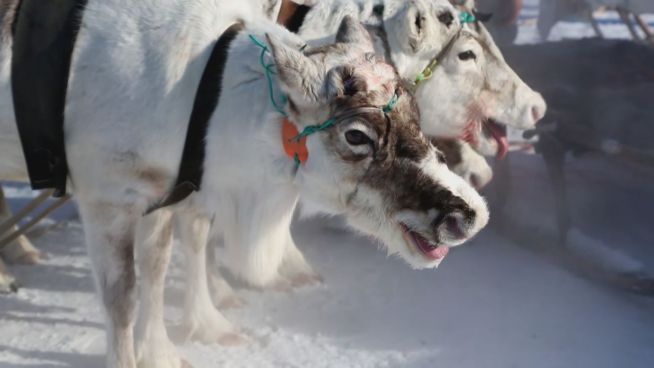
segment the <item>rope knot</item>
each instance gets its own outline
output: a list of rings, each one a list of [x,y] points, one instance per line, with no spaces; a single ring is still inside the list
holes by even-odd
[[[477,19],[472,13],[468,12],[462,12],[459,17],[460,21],[462,24],[471,23],[477,22]]]

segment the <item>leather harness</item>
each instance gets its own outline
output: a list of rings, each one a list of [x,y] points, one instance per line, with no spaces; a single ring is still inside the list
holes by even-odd
[[[55,188],[53,196],[60,197],[66,195],[66,185],[68,174],[64,141],[64,112],[70,65],[75,42],[87,0],[22,0],[18,5],[14,22],[12,26],[13,40],[13,48],[11,66],[11,78],[14,108],[17,126],[32,188],[36,189]]]
[[[199,191],[202,183],[203,169],[205,157],[205,143],[209,122],[219,102],[222,90],[222,81],[230,44],[244,28],[243,23],[236,23],[228,28],[218,39],[213,48],[206,65],[197,90],[188,128],[184,147],[177,178],[173,188],[169,191],[168,195],[147,210],[146,215],[160,208],[179,203],[195,191]]]
[[[13,25],[12,88],[16,121],[31,183],[33,189],[55,188],[54,197],[65,196],[68,171],[66,159],[64,131],[64,114],[72,54],[87,0],[21,0]],[[236,36],[244,27],[242,23],[236,23],[227,29],[218,39],[213,48],[202,75],[196,94],[187,132],[180,166],[176,182],[166,197],[148,209],[147,213],[179,202],[201,187],[205,154],[205,139],[210,119],[219,101],[222,89],[221,85],[229,46]]]

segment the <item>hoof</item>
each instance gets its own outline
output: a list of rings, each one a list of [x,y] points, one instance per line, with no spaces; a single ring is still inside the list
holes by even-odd
[[[13,263],[17,264],[26,265],[35,265],[39,263],[43,260],[46,259],[41,252],[37,251],[29,251],[31,252],[27,252],[14,260]]]
[[[280,278],[272,283],[271,287],[274,291],[287,294],[292,294],[293,292],[294,286],[291,281],[288,280],[284,278]]]
[[[216,330],[211,331],[203,327],[194,328],[187,325],[179,325],[171,328],[170,331],[171,338],[178,343],[185,343],[190,341],[197,342],[208,345],[213,344],[218,344],[224,346],[239,346],[245,344],[248,340],[246,336],[237,332],[220,332]]]
[[[152,360],[142,360],[137,363],[137,368],[193,368],[193,366],[184,359],[168,360],[162,360],[161,358],[157,358]]]
[[[222,310],[223,309],[237,309],[242,308],[247,305],[247,302],[243,298],[236,296],[232,296],[228,297],[221,300],[217,303],[219,308]]]
[[[13,278],[13,276],[6,274],[0,274],[0,294],[9,294],[18,292],[19,289],[21,285]]]
[[[214,306],[210,304],[200,308],[196,305],[197,309],[184,312],[186,316],[179,324],[171,329],[171,337],[174,337],[175,341],[182,342],[194,341],[206,344],[218,344],[234,343],[239,340],[234,337],[239,335],[238,331],[229,321],[224,318],[220,312],[213,307]]]
[[[317,285],[322,284],[324,281],[322,277],[317,274],[304,273],[293,276],[290,280],[292,287],[297,288]]]
[[[221,336],[217,341],[220,345],[229,347],[242,346],[248,342],[248,338],[244,335],[239,333],[226,333]]]

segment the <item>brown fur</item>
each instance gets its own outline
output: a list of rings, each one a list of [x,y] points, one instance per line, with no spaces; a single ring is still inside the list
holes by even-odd
[[[396,107],[387,114],[366,113],[362,118],[377,134],[379,141],[372,143],[374,156],[356,157],[360,161],[353,179],[360,184],[380,191],[394,206],[388,210],[394,212],[409,210],[424,212],[434,209],[439,210],[439,217],[434,221],[433,227],[440,225],[446,215],[456,211],[462,213],[468,221],[473,222],[475,213],[463,200],[422,173],[420,165],[428,156],[433,147],[428,139],[422,134],[419,124],[419,111],[413,98],[404,88],[400,87],[396,91],[399,97]],[[337,99],[337,112],[365,106],[383,106],[389,101],[391,94],[376,92],[358,92],[353,96],[347,96]],[[352,161],[355,157],[352,152],[342,147],[337,130],[331,130],[328,145],[341,154],[343,161]],[[356,191],[351,195],[355,201]]]
[[[431,143],[444,154],[448,167],[452,168],[460,164],[463,159],[461,153],[461,143],[456,140],[443,139],[435,138],[431,138]]]

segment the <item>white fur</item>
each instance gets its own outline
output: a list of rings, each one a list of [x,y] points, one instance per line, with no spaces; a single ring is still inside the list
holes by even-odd
[[[200,0],[189,3],[181,0],[91,0],[87,6],[72,61],[66,108],[65,134],[71,185],[78,201],[98,291],[107,319],[107,367],[180,367],[181,361],[170,343],[162,323],[163,279],[170,252],[170,238],[165,235],[171,216],[164,211],[141,217],[147,206],[163,196],[176,178],[194,95],[212,45],[218,35],[237,18],[249,21],[249,31],[265,42],[265,34],[272,34],[271,44],[279,74],[277,96],[283,92],[293,98],[300,112],[291,116],[299,128],[327,120],[331,113],[330,100],[337,89],[327,71],[342,64],[361,62],[372,47],[368,44],[357,44],[345,51],[309,58],[297,51],[304,41],[277,26],[252,17],[256,12],[222,0]],[[326,147],[328,136],[322,133],[309,137],[310,161],[294,176],[294,163],[281,150],[279,116],[272,108],[259,60],[259,50],[242,34],[232,44],[223,79],[223,94],[211,121],[206,140],[207,153],[202,191],[178,208],[192,213],[183,228],[197,237],[187,248],[187,263],[198,272],[189,275],[189,281],[199,286],[189,295],[185,325],[193,328],[192,335],[209,342],[229,335],[231,326],[210,304],[203,261],[209,216],[219,217],[225,242],[244,252],[250,278],[263,284],[274,280],[279,271],[268,268],[260,250],[270,244],[276,249],[293,246],[289,231],[290,218],[299,195],[352,218],[389,225],[385,202],[376,201],[367,209],[343,201],[352,188],[350,175],[362,175]],[[0,176],[26,179],[11,106],[10,75],[5,72],[0,80],[0,122],[2,163]],[[420,166],[434,181],[450,187],[476,212],[475,226],[465,230],[467,238],[474,235],[485,222],[489,213],[482,199],[469,187],[449,183],[453,175],[434,159]],[[135,342],[133,330],[136,318],[136,274],[134,264],[135,241],[140,256],[138,265],[143,282],[140,318]],[[379,89],[390,99],[394,74],[382,68],[368,71],[372,80],[383,80]],[[373,233],[391,247],[396,247],[397,237]],[[10,57],[8,46],[4,44],[1,64],[6,72]],[[433,267],[435,262],[408,260],[415,267]],[[377,196],[374,189],[360,188],[362,198]],[[340,140],[350,123],[335,128]],[[434,218],[426,218],[419,225],[427,228]]]
[[[485,157],[476,152],[468,143],[460,141],[460,146],[461,162],[450,169],[474,187],[480,189],[487,185],[491,180],[493,176],[493,172]]]

